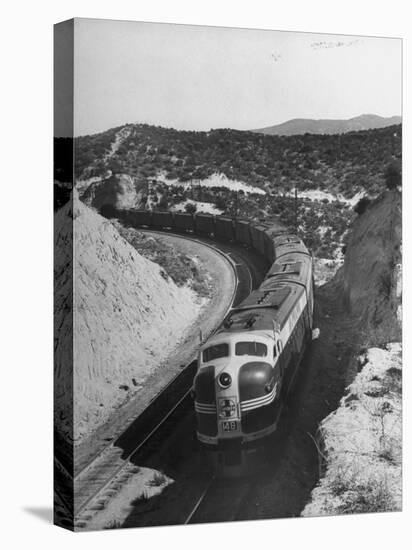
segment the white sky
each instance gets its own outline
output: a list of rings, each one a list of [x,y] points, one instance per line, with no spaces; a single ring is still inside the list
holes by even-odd
[[[280,123],[292,118],[347,118],[367,113],[389,116],[401,114],[401,40],[396,39],[238,29],[83,19],[75,19],[75,135],[94,133],[126,123],[147,123],[180,129],[201,130],[226,127],[241,129],[252,129]]]

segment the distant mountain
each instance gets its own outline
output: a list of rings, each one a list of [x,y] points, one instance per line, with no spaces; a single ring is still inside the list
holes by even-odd
[[[383,117],[372,114],[365,114],[348,119],[292,119],[281,124],[258,129],[251,131],[271,135],[294,135],[307,133],[314,134],[339,134],[353,131],[375,129],[400,124],[402,120],[401,116]]]

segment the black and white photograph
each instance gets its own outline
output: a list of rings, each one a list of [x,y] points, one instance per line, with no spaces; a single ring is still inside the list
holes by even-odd
[[[402,38],[75,18],[54,26],[54,431],[55,524],[76,531],[388,512],[402,511]]]

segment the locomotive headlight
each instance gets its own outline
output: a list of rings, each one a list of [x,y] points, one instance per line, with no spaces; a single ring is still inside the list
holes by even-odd
[[[232,379],[230,375],[228,373],[224,372],[219,376],[218,380],[219,384],[222,388],[227,388],[231,385]]]
[[[272,378],[265,386],[265,390],[268,394],[269,393],[273,390],[274,386],[274,379]]]

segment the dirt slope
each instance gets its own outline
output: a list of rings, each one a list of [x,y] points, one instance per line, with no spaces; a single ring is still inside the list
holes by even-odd
[[[385,192],[369,206],[365,213],[358,217],[352,229],[346,252],[343,273],[343,285],[345,297],[349,308],[362,324],[365,340],[363,344],[367,346],[384,344],[391,341],[397,341],[401,338],[400,315],[401,289],[399,284],[401,271],[401,195],[397,190]]]
[[[395,190],[383,192],[356,221],[351,232],[343,268],[334,280],[343,292],[348,318],[352,318],[353,331],[352,351],[361,353],[356,362],[352,359],[344,365],[347,388],[337,408],[321,421],[318,436],[319,451],[324,472],[301,515],[307,516],[365,512],[396,511],[401,509],[402,425],[401,395],[402,391],[401,332],[401,194]],[[347,335],[342,334],[344,341]]]
[[[74,235],[74,376],[71,380],[71,369],[64,362],[67,351],[59,346],[56,351],[56,377],[59,398],[56,413],[59,417],[62,431],[69,435],[70,413],[70,388],[73,383],[75,404],[74,411],[74,438],[77,442],[106,420],[112,411],[144,385],[145,380],[174,347],[199,314],[202,302],[190,288],[176,286],[158,265],[141,257],[135,249],[121,237],[112,224],[88,208],[75,197],[73,207]],[[56,236],[61,245],[70,238],[71,205],[69,204],[56,214],[62,220],[57,226],[62,229]],[[64,293],[56,295],[56,315],[64,318]],[[66,277],[64,267],[67,258],[61,257],[62,265],[57,264],[56,269],[63,285]],[[64,223],[65,217],[69,223]]]

